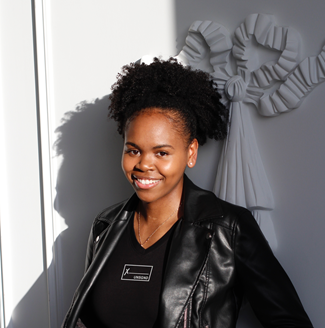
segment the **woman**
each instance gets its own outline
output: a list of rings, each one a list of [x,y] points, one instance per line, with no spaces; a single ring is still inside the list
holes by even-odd
[[[292,284],[273,254],[249,211],[218,199],[213,193],[198,188],[184,175],[185,167],[194,167],[197,158],[198,146],[204,144],[207,138],[222,139],[227,134],[228,111],[221,103],[214,84],[206,73],[185,68],[172,59],[165,61],[155,60],[151,65],[134,64],[124,67],[112,89],[110,111],[110,116],[117,121],[119,133],[124,137],[122,168],[135,193],[130,199],[106,209],[95,218],[89,239],[85,274],[76,292],[71,306],[63,324],[63,328],[85,327],[89,328],[114,327],[219,327],[226,328],[235,327],[243,296],[247,298],[260,321],[266,327],[312,327]]]

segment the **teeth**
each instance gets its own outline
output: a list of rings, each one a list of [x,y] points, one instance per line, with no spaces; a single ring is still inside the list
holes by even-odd
[[[147,185],[155,183],[160,180],[152,180],[140,179],[136,179],[142,184]]]

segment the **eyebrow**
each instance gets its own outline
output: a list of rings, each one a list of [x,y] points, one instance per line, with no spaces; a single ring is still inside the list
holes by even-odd
[[[166,147],[174,149],[174,147],[168,144],[161,144],[163,145],[158,145],[153,147],[153,149],[165,148]],[[137,144],[130,142],[126,142],[125,145],[129,145],[134,147],[136,148],[140,148]]]
[[[174,150],[174,147],[168,144],[161,144],[163,145],[158,145],[154,147],[153,148],[153,149],[164,148],[168,147],[169,148],[173,148]]]

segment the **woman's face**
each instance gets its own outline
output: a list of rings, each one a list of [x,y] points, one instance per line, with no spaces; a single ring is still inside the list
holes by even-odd
[[[198,144],[196,138],[189,146],[186,141],[186,137],[176,130],[173,121],[160,112],[154,109],[140,114],[128,124],[125,131],[124,148],[122,159],[122,168],[128,180],[132,185],[141,200],[148,203],[154,202],[159,200],[165,202],[174,199],[179,199],[182,193],[183,181],[183,175],[187,164],[191,167],[195,166]]]

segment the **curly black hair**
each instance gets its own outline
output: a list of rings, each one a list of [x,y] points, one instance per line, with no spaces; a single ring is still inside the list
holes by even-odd
[[[172,58],[166,61],[154,57],[154,61],[150,65],[136,63],[132,63],[123,67],[122,72],[117,75],[117,81],[112,87],[112,92],[109,98],[111,101],[109,108],[109,117],[117,121],[118,125],[118,132],[123,136],[127,123],[137,116],[141,111],[153,108],[157,108],[161,110],[166,110],[166,113],[176,114],[178,127],[188,139],[189,144],[195,137],[201,146],[206,142],[207,137],[219,140],[226,138],[227,131],[229,112],[227,108],[219,101],[221,97],[218,92],[216,83],[212,81],[210,75],[200,70],[192,70],[189,66],[185,67]]]

